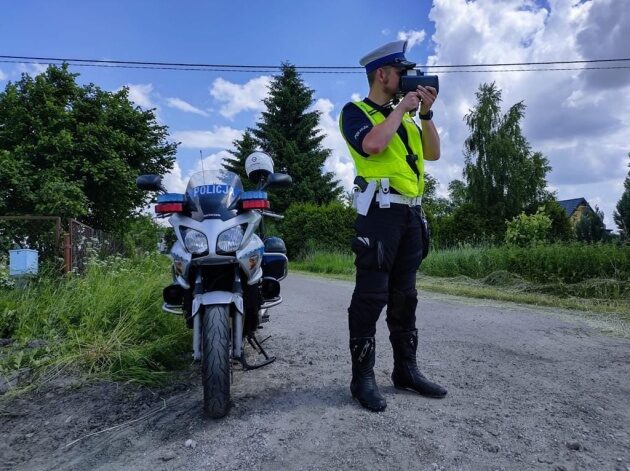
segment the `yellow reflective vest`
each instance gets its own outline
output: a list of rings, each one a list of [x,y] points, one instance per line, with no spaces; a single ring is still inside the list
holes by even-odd
[[[388,177],[390,186],[403,195],[413,197],[422,195],[424,190],[424,163],[421,136],[417,126],[409,114],[405,113],[402,123],[407,133],[409,147],[418,158],[415,164],[419,173],[418,177],[407,162],[408,151],[399,134],[395,133],[386,149],[380,153],[365,157],[360,154],[346,141],[351,155],[354,161],[357,173],[368,181]],[[386,117],[379,111],[363,101],[354,102],[366,115],[374,127],[385,121]],[[342,129],[342,115],[340,121],[340,129]]]

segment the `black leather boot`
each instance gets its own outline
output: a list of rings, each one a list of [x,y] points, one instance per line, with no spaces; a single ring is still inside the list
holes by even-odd
[[[435,398],[442,398],[446,396],[447,390],[441,386],[428,380],[418,369],[416,360],[417,342],[417,330],[389,334],[392,345],[394,354],[394,369],[392,375],[392,380],[396,389],[407,389],[412,390],[424,396]]]
[[[386,401],[381,395],[377,386],[373,369],[375,362],[375,341],[374,337],[350,338],[350,346],[352,361],[352,379],[350,387],[352,395],[364,407],[374,412],[383,411],[386,407]]]

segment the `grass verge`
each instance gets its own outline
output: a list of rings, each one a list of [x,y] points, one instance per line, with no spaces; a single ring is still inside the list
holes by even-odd
[[[497,270],[477,279],[462,275],[453,277],[433,276],[421,273],[418,280],[418,287],[425,290],[447,294],[477,298],[488,299],[583,311],[607,315],[625,322],[630,322],[630,293],[628,281],[612,279],[589,279],[574,283],[567,283],[557,279],[544,283],[531,282],[518,275],[502,270]],[[299,261],[291,261],[291,269],[350,279],[354,276],[353,254],[340,252],[312,252]],[[471,257],[471,251],[467,250],[463,256]],[[453,260],[454,256],[451,252],[448,256]],[[423,264],[431,260],[431,254]]]
[[[157,254],[135,259],[112,258],[105,261],[92,261],[84,275],[61,278],[44,277],[31,283],[27,289],[14,289],[4,288],[0,290],[0,337],[13,340],[11,346],[2,348],[0,355],[0,373],[6,377],[25,371],[43,380],[62,372],[82,373],[88,376],[147,384],[160,383],[171,370],[179,368],[187,362],[184,354],[190,348],[190,334],[183,319],[161,312],[162,288],[170,282],[168,259]]]

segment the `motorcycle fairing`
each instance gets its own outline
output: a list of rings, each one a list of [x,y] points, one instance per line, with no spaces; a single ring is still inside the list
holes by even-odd
[[[262,277],[262,270],[261,266],[264,252],[264,245],[261,239],[255,234],[253,234],[248,243],[236,252],[236,256],[242,269],[248,278],[248,284],[251,285],[257,283]]]
[[[212,292],[201,293],[194,296],[192,306],[193,316],[197,315],[201,306],[221,304],[234,304],[237,310],[241,313],[243,313],[243,298],[241,294],[224,291],[210,291]]]
[[[218,169],[214,169],[196,173],[191,176],[186,191],[186,196],[188,200],[192,218],[199,221],[209,218],[225,221],[233,218],[237,215],[236,204],[243,191],[243,187],[239,176],[229,171]]]
[[[256,245],[265,246],[255,232],[259,222],[262,217],[259,213],[253,211],[241,214],[233,218],[226,221],[222,221],[218,219],[208,219],[201,221],[197,221],[185,215],[179,214],[174,214],[169,218],[169,222],[173,227],[179,243],[181,244],[181,249],[185,251],[185,246],[182,234],[181,228],[186,227],[196,230],[204,234],[208,241],[208,254],[201,257],[196,257],[191,259],[190,264],[194,265],[211,264],[215,265],[232,263],[236,262],[236,253],[232,254],[217,254],[216,251],[217,240],[220,234],[226,230],[238,225],[246,225],[240,251],[244,247],[251,246],[250,251],[256,247],[249,245],[252,239],[257,241]],[[245,271],[249,275],[256,272]]]
[[[182,243],[178,239],[173,245],[170,252],[170,257],[173,263],[174,268],[177,275],[181,276],[184,280],[188,279],[190,264],[192,258],[192,254],[186,251]]]

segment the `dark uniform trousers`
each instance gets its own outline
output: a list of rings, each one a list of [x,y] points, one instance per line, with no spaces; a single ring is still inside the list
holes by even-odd
[[[421,208],[392,203],[390,208],[380,208],[376,203],[371,206],[366,216],[358,215],[355,223],[356,235],[352,242],[352,249],[355,254],[356,276],[356,283],[349,310],[349,321],[350,337],[374,337],[376,330],[376,323],[384,306],[387,305],[386,320],[390,333],[415,330],[415,312],[417,304],[417,292],[415,288],[416,274],[422,260],[427,255],[429,239],[428,230]]]

